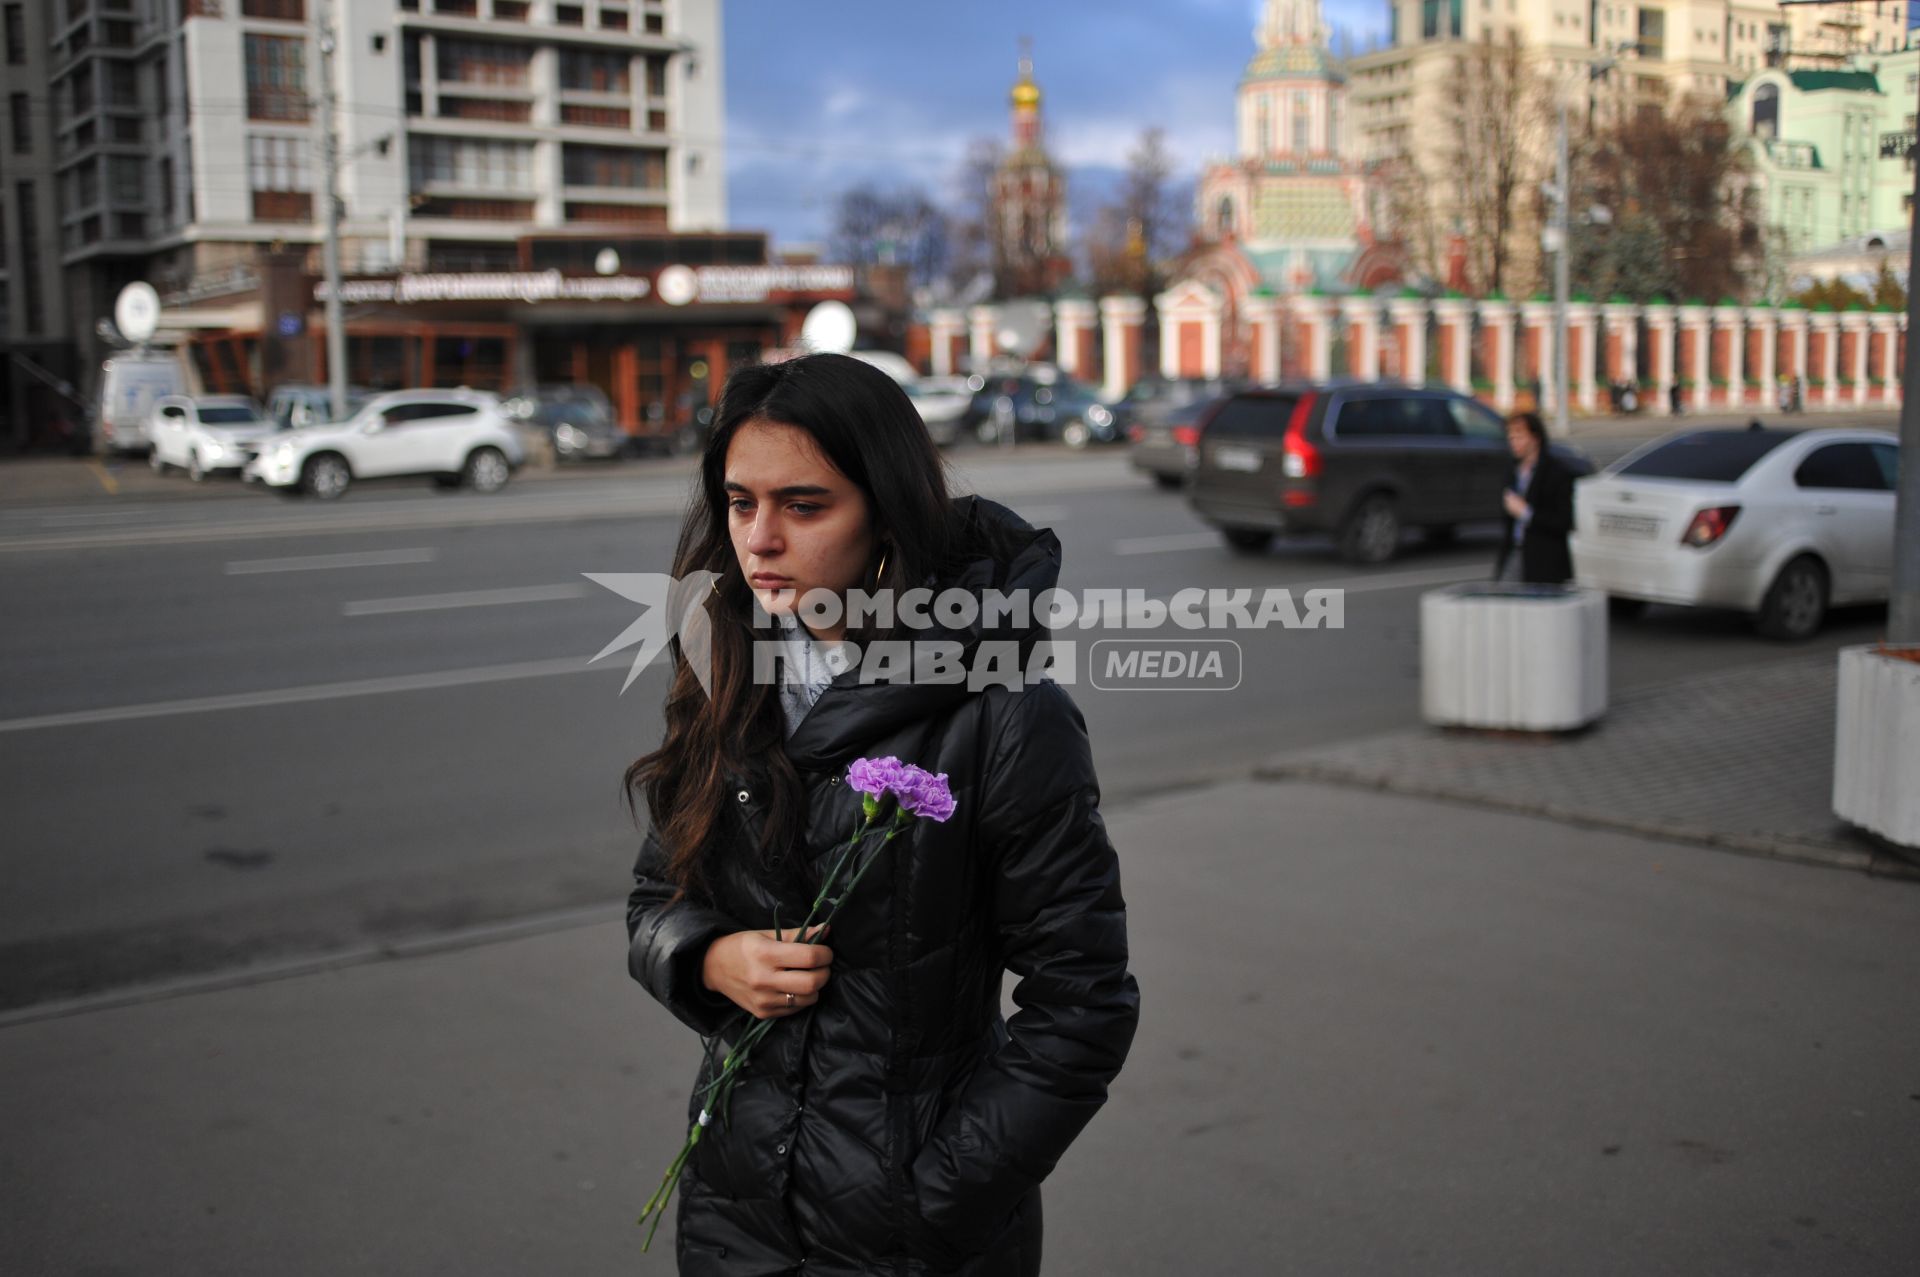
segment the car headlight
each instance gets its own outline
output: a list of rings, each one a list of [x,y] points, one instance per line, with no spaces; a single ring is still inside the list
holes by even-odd
[[[570,446],[576,446],[585,442],[585,434],[570,423],[559,426],[556,432],[556,438],[560,443]]]

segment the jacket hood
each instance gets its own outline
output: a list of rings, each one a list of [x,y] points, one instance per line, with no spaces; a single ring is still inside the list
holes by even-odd
[[[862,746],[916,720],[945,713],[977,693],[964,678],[960,682],[862,681],[858,665],[837,677],[824,692],[787,743],[788,755],[797,768],[828,771],[858,756]],[[1023,592],[1030,604],[1059,581],[1061,546],[1052,529],[1035,528],[1006,506],[972,494],[953,501],[957,530],[957,548],[947,567],[930,573],[918,584],[934,592],[960,588],[980,598],[988,591]],[[1021,671],[1046,630],[1030,607],[1028,617],[988,616],[981,607],[970,625],[956,628],[934,621],[927,629],[898,627],[893,638],[912,643],[945,641],[959,644],[962,664],[969,667],[983,642],[1016,643]]]

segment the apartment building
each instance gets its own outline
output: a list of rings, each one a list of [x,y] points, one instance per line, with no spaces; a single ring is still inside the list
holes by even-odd
[[[1684,95],[1720,97],[1767,67],[1834,67],[1859,54],[1900,49],[1906,44],[1906,4],[1865,0],[1849,5],[1788,5],[1756,0],[1671,0],[1658,6],[1601,0],[1391,0],[1388,45],[1355,59],[1350,68],[1352,124],[1360,154],[1369,162],[1396,164],[1416,179],[1434,220],[1451,224],[1461,176],[1450,163],[1452,106],[1463,91],[1457,60],[1474,43],[1516,41],[1545,87],[1544,114],[1557,99],[1568,104],[1572,128],[1579,130],[1620,110],[1669,105]],[[1530,223],[1515,230],[1512,256],[1523,277],[1538,265],[1539,226]],[[1531,168],[1542,177],[1549,171],[1551,128],[1536,130]],[[1611,60],[1605,76],[1596,74],[1603,59]]]
[[[163,334],[191,344],[205,382],[234,387],[314,375],[312,292],[324,230],[323,74],[331,67],[344,270],[350,276],[521,270],[530,238],[711,236],[727,228],[720,0],[4,0],[10,56],[5,90],[11,135],[27,165],[7,161],[9,335],[25,331],[29,317],[69,351],[66,373],[84,387],[104,348],[94,329],[125,282],[147,278],[163,294]],[[475,380],[506,380],[504,315],[486,315],[452,336],[450,349],[481,350]],[[416,376],[434,360],[395,354],[369,329],[373,350],[353,350],[357,372]],[[23,261],[41,264],[39,310],[20,305]],[[692,255],[711,262],[727,254],[708,245]],[[24,125],[11,112],[24,99]]]

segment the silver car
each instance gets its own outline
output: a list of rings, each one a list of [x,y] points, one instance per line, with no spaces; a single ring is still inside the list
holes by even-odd
[[[1889,432],[1848,429],[1793,431],[1760,428],[1757,423],[1746,429],[1688,431],[1647,444],[1599,474],[1576,481],[1574,530],[1570,543],[1577,582],[1617,599],[1616,611],[1630,613],[1650,603],[1727,608],[1752,613],[1762,634],[1797,640],[1814,635],[1832,605],[1885,601],[1890,593],[1899,441]]]

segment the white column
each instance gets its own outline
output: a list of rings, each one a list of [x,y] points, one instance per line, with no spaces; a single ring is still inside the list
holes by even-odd
[[[1291,303],[1295,315],[1308,326],[1309,338],[1307,353],[1308,377],[1313,380],[1324,381],[1331,377],[1331,348],[1332,326],[1335,321],[1335,305],[1332,299],[1322,295],[1307,294],[1296,296]]]
[[[1648,363],[1655,379],[1652,414],[1662,416],[1671,414],[1672,392],[1676,377],[1675,311],[1671,304],[1646,305],[1644,312],[1648,326]]]
[[[1850,311],[1840,315],[1841,332],[1853,335],[1854,352],[1849,367],[1844,370],[1851,390],[1850,399],[1855,406],[1863,405],[1868,401],[1870,389],[1867,347],[1871,339],[1868,313],[1864,311]]]
[[[1120,399],[1140,377],[1140,345],[1146,309],[1146,302],[1137,296],[1111,295],[1102,298],[1099,304],[1103,331],[1104,370],[1103,393],[1108,400]]]
[[[1451,337],[1442,346],[1444,353],[1441,373],[1444,383],[1461,394],[1472,394],[1471,365],[1473,330],[1473,306],[1466,299],[1445,298],[1435,301],[1433,309],[1438,326]]]
[[[931,368],[934,375],[951,377],[956,371],[953,358],[953,340],[966,332],[965,316],[957,309],[936,309],[929,314],[929,325],[931,349]]]
[[[1896,315],[1889,313],[1875,313],[1871,318],[1872,331],[1880,336],[1882,353],[1880,374],[1881,388],[1881,401],[1888,403],[1897,401],[1899,373],[1896,356],[1898,345],[1898,321]]]
[[[1389,316],[1401,347],[1403,380],[1410,385],[1421,385],[1425,382],[1428,305],[1423,298],[1394,298],[1389,303]]]
[[[1778,395],[1776,350],[1778,329],[1776,313],[1769,307],[1750,307],[1745,315],[1748,331],[1761,334],[1761,360],[1754,372],[1760,387],[1760,403],[1765,404],[1776,404]]]
[[[1484,332],[1492,334],[1493,352],[1489,361],[1489,374],[1493,382],[1494,406],[1504,413],[1514,407],[1514,349],[1514,336],[1516,309],[1512,303],[1501,300],[1479,302],[1479,310]]]
[[[1569,359],[1578,354],[1578,366],[1570,369],[1570,394],[1581,411],[1591,413],[1597,411],[1598,401],[1595,368],[1597,326],[1595,305],[1587,302],[1569,302],[1566,309],[1569,335]]]
[[[1529,300],[1520,303],[1522,322],[1522,342],[1530,348],[1540,333],[1540,365],[1537,373],[1538,391],[1536,409],[1542,416],[1550,419],[1555,415],[1557,387],[1554,380],[1552,347],[1553,337],[1554,305],[1551,301]]]
[[[1838,346],[1839,324],[1837,315],[1825,311],[1813,313],[1808,319],[1812,330],[1823,334],[1821,364],[1819,372],[1823,382],[1820,397],[1820,407],[1836,407],[1840,401],[1837,384],[1838,372]]]
[[[1356,366],[1350,369],[1356,378],[1367,381],[1377,381],[1380,376],[1380,313],[1378,301],[1370,295],[1351,295],[1340,299],[1339,310],[1341,321],[1351,328],[1357,325],[1360,330],[1357,342],[1349,332],[1350,360],[1357,361]]]
[[[1728,352],[1725,371],[1727,384],[1724,402],[1729,407],[1739,407],[1745,403],[1743,371],[1745,338],[1743,309],[1736,306],[1721,306],[1713,308],[1714,329],[1729,333],[1727,348]]]
[[[1061,299],[1054,306],[1056,329],[1056,362],[1064,373],[1078,380],[1086,380],[1091,374],[1093,369],[1081,367],[1082,337],[1095,328],[1097,313],[1095,305],[1086,299]]]
[[[970,357],[977,370],[984,370],[991,361],[996,349],[997,307],[984,306],[974,306],[969,312],[970,328]]]
[[[1680,327],[1683,333],[1691,333],[1693,353],[1691,366],[1682,370],[1682,379],[1692,381],[1692,390],[1685,396],[1688,409],[1697,411],[1707,405],[1710,389],[1710,318],[1708,308],[1700,305],[1682,305],[1677,312]]]
[[[1242,317],[1250,325],[1252,354],[1251,379],[1257,384],[1274,384],[1281,380],[1281,359],[1280,308],[1278,300],[1270,295],[1254,295],[1247,298],[1241,308]]]

